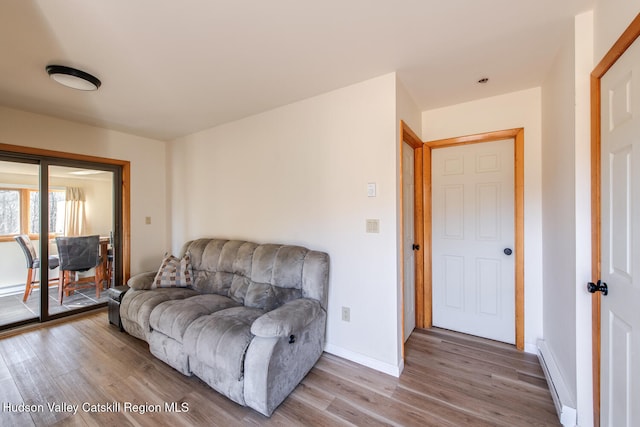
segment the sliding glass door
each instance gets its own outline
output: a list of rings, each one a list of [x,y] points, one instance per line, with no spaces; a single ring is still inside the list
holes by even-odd
[[[40,318],[39,286],[39,247],[38,242],[39,232],[31,233],[33,229],[31,223],[35,214],[39,221],[38,207],[32,204],[31,194],[39,192],[39,164],[32,162],[0,161],[0,272],[0,326],[15,323],[22,323]],[[16,240],[20,236],[27,236],[22,240]]]
[[[36,320],[43,321],[75,312],[87,310],[106,303],[108,287],[122,284],[122,170],[116,165],[41,156],[4,156],[0,155],[0,267],[4,273],[0,278],[0,328]]]
[[[73,310],[87,308],[107,301],[106,291],[113,279],[112,268],[115,264],[114,247],[115,222],[114,215],[114,185],[115,175],[113,171],[97,169],[93,166],[82,167],[62,166],[50,164],[48,168],[49,200],[48,199],[49,217],[50,253],[58,256],[59,268],[63,270],[58,276],[59,286],[49,294],[49,314],[53,315]],[[79,250],[90,236],[97,236],[98,245],[90,249],[93,254],[86,259],[88,252]],[[68,257],[62,257],[60,246],[68,242]]]

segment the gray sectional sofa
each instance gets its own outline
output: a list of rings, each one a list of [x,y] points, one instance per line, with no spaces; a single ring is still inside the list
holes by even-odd
[[[151,288],[156,272],[145,273],[132,277],[128,283],[130,289],[122,299],[120,311],[123,328],[130,334],[148,342],[151,353],[185,375],[196,375],[216,390],[239,404],[248,406],[267,416],[288,396],[318,360],[324,348],[329,270],[328,254],[296,246],[251,243],[243,241],[216,239],[200,239],[185,243],[180,256],[189,253],[193,283],[189,287]]]

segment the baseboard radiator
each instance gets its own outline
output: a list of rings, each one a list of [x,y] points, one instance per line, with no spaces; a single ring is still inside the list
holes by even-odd
[[[576,406],[561,375],[553,356],[544,340],[538,340],[537,343],[539,360],[547,381],[561,424],[565,427],[575,427],[577,424],[577,415]]]

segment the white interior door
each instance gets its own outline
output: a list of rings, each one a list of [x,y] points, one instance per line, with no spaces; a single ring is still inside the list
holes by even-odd
[[[404,255],[403,264],[404,283],[403,287],[404,291],[404,341],[408,339],[416,324],[415,317],[415,254],[413,247],[415,236],[414,211],[415,209],[414,194],[415,187],[414,152],[413,148],[408,144],[403,142],[403,229]]]
[[[514,219],[514,140],[510,140],[473,144],[432,150],[432,262],[433,322],[435,326],[515,344],[515,257],[513,253],[515,236]]]
[[[640,271],[640,140],[640,42],[636,41],[601,80],[601,156],[601,228],[602,236],[601,257],[602,281],[608,285],[608,296],[602,296],[601,305],[601,425],[613,427],[640,425],[640,282],[636,276]]]

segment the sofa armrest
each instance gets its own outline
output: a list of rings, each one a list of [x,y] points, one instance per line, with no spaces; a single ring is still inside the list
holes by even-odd
[[[146,273],[141,273],[133,276],[128,280],[127,284],[131,289],[138,290],[147,290],[151,289],[152,284],[156,274],[156,272],[144,272]]]
[[[289,302],[257,318],[252,325],[251,332],[255,336],[267,338],[274,337],[288,337],[295,332],[302,330],[308,326],[323,310],[320,304],[317,300],[301,298]]]
[[[323,351],[325,341],[326,319],[326,313],[317,300],[309,299],[290,301],[272,312],[277,315],[277,311],[290,313],[288,324],[287,328],[294,328],[294,323],[303,328],[290,334],[283,329],[281,331],[284,336],[268,337],[254,336],[247,350],[244,365],[244,394],[245,404],[266,416],[270,416],[277,406],[289,395],[312,368],[320,357]],[[273,327],[278,323],[264,320],[264,327],[269,322]],[[290,338],[295,333],[295,340]],[[258,323],[257,330],[262,327]],[[318,307],[309,309],[307,303],[311,307]],[[272,319],[272,316],[264,319]]]

